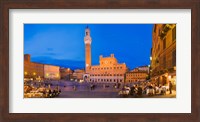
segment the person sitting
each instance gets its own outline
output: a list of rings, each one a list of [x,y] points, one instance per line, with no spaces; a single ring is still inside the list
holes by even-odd
[[[130,93],[130,95],[134,95],[135,93],[135,86],[134,84],[131,88]]]
[[[137,95],[141,96],[142,94],[142,87],[139,86],[138,89]]]

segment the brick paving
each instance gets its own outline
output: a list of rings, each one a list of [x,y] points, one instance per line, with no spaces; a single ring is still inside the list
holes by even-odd
[[[59,85],[62,92],[61,93],[57,98],[176,98],[176,91],[173,90],[171,95],[170,93],[169,95],[169,91],[165,94],[167,95],[156,95],[150,96],[146,95],[138,96],[123,96],[123,97],[118,95],[118,93],[121,89],[122,88],[117,89],[112,86],[115,84],[109,84],[109,87],[105,88],[104,89],[103,84],[96,84],[96,88],[93,90],[90,89],[90,84],[86,83],[80,83],[68,81],[63,81],[59,82],[55,81],[50,83],[54,84],[53,85],[52,87],[53,89],[55,85]],[[76,86],[76,90],[72,89],[75,87],[73,86]]]

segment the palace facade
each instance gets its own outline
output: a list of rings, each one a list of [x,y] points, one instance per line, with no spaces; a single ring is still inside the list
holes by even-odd
[[[24,78],[30,79],[31,77],[31,79],[42,78],[43,80],[44,76],[44,64],[39,63],[31,62],[30,58],[31,60],[31,58],[29,54],[25,54],[24,57]]]
[[[90,70],[88,72],[90,75],[90,82],[104,82],[111,83],[116,82],[120,83],[124,82],[124,76],[127,70],[126,64],[124,63],[119,64],[117,60],[114,56],[114,54],[110,54],[112,55],[109,57],[103,57],[102,55],[99,57],[99,61],[100,65],[97,65],[91,66]]]
[[[59,72],[60,67],[58,66],[44,64],[33,62],[31,62],[31,58],[30,54],[25,54],[24,57],[24,78],[28,79],[39,80],[47,79],[58,80],[60,79],[60,70]]]
[[[114,54],[111,54],[110,57],[104,57],[101,55],[100,54],[99,61],[99,65],[91,65],[91,44],[92,40],[90,34],[90,30],[87,25],[85,31],[85,35],[84,39],[85,47],[85,66],[86,74],[84,75],[84,79],[85,81],[94,82],[105,82],[109,83],[116,82],[124,82],[124,76],[127,70],[126,64],[124,63],[119,64],[117,60],[114,56]]]

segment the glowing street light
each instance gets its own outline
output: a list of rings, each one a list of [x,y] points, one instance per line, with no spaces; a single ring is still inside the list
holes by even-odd
[[[27,75],[29,73],[26,72],[23,74]]]
[[[169,74],[168,79],[171,80],[171,75],[170,76]]]

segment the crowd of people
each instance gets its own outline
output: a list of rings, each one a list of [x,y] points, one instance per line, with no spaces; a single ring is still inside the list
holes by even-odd
[[[34,91],[36,94],[36,92],[44,94],[43,95],[43,97],[51,97],[51,95],[52,95],[56,96],[53,94],[59,95],[60,92],[61,94],[61,89],[66,89],[64,88],[71,89],[74,91],[87,90],[91,91],[98,90],[102,91],[105,90],[109,90],[117,92],[121,96],[128,96],[139,97],[143,95],[147,95],[151,96],[154,95],[161,94],[165,95],[168,90],[171,95],[172,93],[172,88],[173,86],[171,82],[169,80],[169,84],[162,84],[164,85],[159,84],[159,85],[154,83],[145,81],[132,83],[117,83],[119,82],[113,83],[100,83],[82,82],[82,83],[70,81],[71,82],[59,81],[44,81],[40,83],[36,82],[32,82],[25,84],[24,91],[25,94],[30,93]]]
[[[36,81],[27,81],[29,82],[25,82],[24,85],[24,97],[27,98],[49,98],[58,96],[61,92],[61,88],[60,90],[59,85],[55,85],[54,88],[50,87],[54,85],[53,84],[45,82],[41,82],[43,83]]]
[[[136,96],[149,95],[149,96],[158,94],[161,95],[165,95],[168,90],[170,95],[171,93],[172,95],[172,88],[173,86],[170,80],[169,83],[170,84],[162,84],[164,85],[160,84],[158,85],[154,83],[148,82],[142,82],[133,84],[129,84],[125,85],[122,89],[122,91],[128,91],[128,93],[126,92],[124,92],[125,95]],[[123,96],[123,92],[121,92],[122,94]]]

